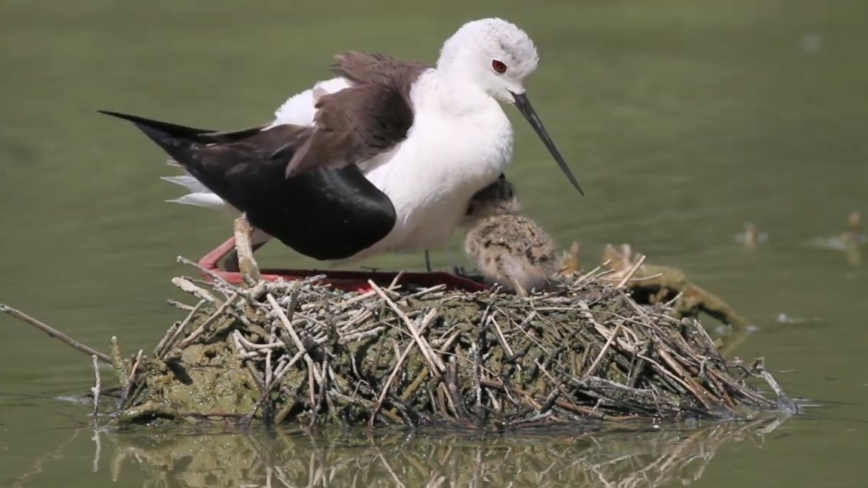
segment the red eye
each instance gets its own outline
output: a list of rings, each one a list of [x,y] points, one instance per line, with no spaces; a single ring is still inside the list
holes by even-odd
[[[496,60],[492,60],[492,69],[496,72],[500,74],[504,74],[507,70],[507,66],[502,61]]]

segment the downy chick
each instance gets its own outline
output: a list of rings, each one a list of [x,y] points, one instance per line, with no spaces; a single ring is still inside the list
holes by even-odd
[[[553,284],[552,277],[558,270],[559,264],[553,240],[536,222],[518,213],[520,209],[514,186],[501,175],[499,179],[472,197],[463,223],[467,231],[464,241],[465,252],[475,263],[477,268],[487,280],[524,297],[532,289],[539,291],[547,289]]]

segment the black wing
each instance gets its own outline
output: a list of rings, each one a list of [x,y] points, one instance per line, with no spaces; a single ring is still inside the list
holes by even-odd
[[[318,260],[336,260],[350,257],[383,239],[392,229],[396,220],[396,212],[390,199],[372,184],[355,165],[338,168],[315,168],[286,179],[286,167],[294,152],[310,135],[310,127],[283,125],[270,129],[259,127],[233,132],[221,132],[192,128],[115,112],[99,111],[104,114],[130,121],[205,186],[232,206],[245,213],[250,223],[302,254]]]

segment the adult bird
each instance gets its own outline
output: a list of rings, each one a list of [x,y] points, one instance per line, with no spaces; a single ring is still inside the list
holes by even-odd
[[[443,45],[436,65],[353,51],[339,55],[333,68],[337,75],[289,98],[276,112],[274,122],[238,131],[203,130],[116,112],[99,111],[132,122],[186,171],[187,175],[167,178],[188,188],[191,193],[176,201],[245,213],[254,230],[253,243],[257,248],[273,237],[305,256],[346,265],[380,253],[423,250],[445,243],[465,215],[471,196],[496,180],[510,162],[513,150],[513,129],[499,102],[515,105],[531,125],[575,188],[582,190],[530,103],[523,83],[537,68],[539,58],[535,45],[526,32],[510,22],[495,17],[464,23]]]

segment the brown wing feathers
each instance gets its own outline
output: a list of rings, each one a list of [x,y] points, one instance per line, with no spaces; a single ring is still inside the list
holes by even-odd
[[[371,54],[355,51],[351,51],[335,56],[337,63],[331,66],[331,70],[337,74],[346,78],[357,84],[377,84],[391,87],[408,96],[412,84],[420,74],[433,66],[423,62],[414,60],[403,61],[383,54]]]
[[[413,110],[410,102],[409,91],[416,78],[430,66],[417,61],[401,61],[384,55],[349,52],[335,57],[339,61],[331,69],[356,85],[334,93],[321,95],[316,103],[317,111],[314,121],[314,128],[310,136],[294,153],[287,166],[286,176],[290,177],[315,167],[338,167],[363,161],[389,149],[406,138],[407,133],[413,122]]]

